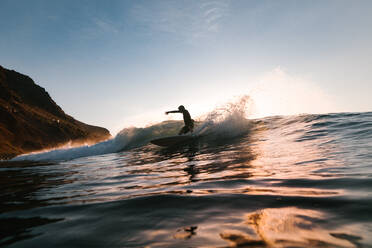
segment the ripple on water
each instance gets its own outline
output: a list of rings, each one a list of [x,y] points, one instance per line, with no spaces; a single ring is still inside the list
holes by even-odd
[[[45,163],[26,162],[0,163],[0,244],[12,247],[77,247],[81,246],[138,247],[227,247],[371,247],[372,241],[371,193],[372,183],[372,159],[370,152],[372,142],[370,138],[371,113],[349,113],[345,114],[312,115],[289,117],[273,117],[253,121],[251,132],[228,140],[201,140],[198,144],[172,149],[162,149],[149,145],[127,151],[66,161]]]

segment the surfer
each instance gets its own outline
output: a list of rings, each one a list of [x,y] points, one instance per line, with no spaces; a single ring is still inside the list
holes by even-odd
[[[170,113],[182,113],[183,115],[184,122],[185,126],[180,130],[179,135],[188,133],[189,132],[193,132],[194,125],[194,121],[191,117],[189,113],[182,104],[178,108],[178,110],[170,111],[165,112],[166,115]]]

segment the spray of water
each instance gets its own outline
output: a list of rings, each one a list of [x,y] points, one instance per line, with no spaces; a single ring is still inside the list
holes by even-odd
[[[216,108],[212,111],[208,113],[204,119],[199,127],[197,128],[196,133],[206,135],[213,136],[216,138],[232,138],[241,135],[247,131],[248,126],[249,122],[248,117],[250,113],[250,108],[252,101],[249,96],[245,95],[223,105]]]

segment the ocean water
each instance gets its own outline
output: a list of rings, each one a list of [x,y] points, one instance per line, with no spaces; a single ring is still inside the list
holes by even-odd
[[[268,117],[254,120],[245,117],[240,107],[231,106],[210,113],[198,123],[195,133],[201,136],[197,141],[187,145],[168,149],[149,144],[150,139],[175,134],[183,123],[177,122],[164,122],[145,128],[124,129],[113,139],[91,146],[61,149],[18,157],[13,160],[0,163],[0,246],[17,247],[372,247],[372,112]]]

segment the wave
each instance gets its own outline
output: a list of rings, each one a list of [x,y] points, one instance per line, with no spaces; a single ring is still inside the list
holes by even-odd
[[[10,161],[52,161],[69,160],[82,157],[93,156],[113,153],[134,148],[141,147],[148,144],[152,139],[176,135],[183,125],[182,121],[166,121],[143,128],[133,127],[122,129],[114,138],[92,145],[88,145],[70,148],[64,148],[21,155],[14,158]],[[196,122],[196,126],[193,135],[206,137],[210,140],[234,138],[248,132],[249,122],[247,116],[247,109],[250,99],[248,96],[244,96],[233,102],[231,102],[221,106],[201,117]]]
[[[291,116],[272,116],[259,119],[249,119],[251,100],[249,96],[244,96],[233,101],[217,107],[212,111],[196,119],[195,129],[192,135],[204,137],[199,142],[221,141],[226,142],[226,140],[244,136],[249,133],[262,130],[280,130],[279,135],[289,136],[294,135],[297,142],[321,139],[328,139],[336,135],[340,138],[349,139],[355,137],[362,139],[372,137],[372,112],[357,113],[306,114]],[[148,144],[152,139],[176,135],[183,125],[183,121],[166,121],[143,128],[133,127],[122,129],[114,138],[92,145],[88,145],[70,148],[55,149],[47,151],[21,155],[14,158],[10,161],[52,161],[69,160],[77,158],[114,153],[144,146]]]

